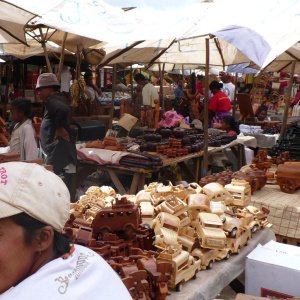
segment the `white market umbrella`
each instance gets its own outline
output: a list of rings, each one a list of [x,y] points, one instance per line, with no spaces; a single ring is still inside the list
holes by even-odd
[[[37,16],[36,15],[25,10],[19,7],[9,3],[6,1],[0,1],[0,43],[21,43],[26,44],[25,31],[25,25],[32,19]]]

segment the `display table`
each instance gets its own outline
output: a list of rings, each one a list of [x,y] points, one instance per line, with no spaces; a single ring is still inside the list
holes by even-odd
[[[261,191],[256,191],[252,197],[251,201],[253,205],[260,209],[263,207],[269,208],[270,212],[268,218],[273,225],[272,229],[273,229],[276,234],[283,236],[300,240],[300,189],[294,194],[282,193],[278,185],[267,185]]]
[[[187,173],[187,176],[193,178],[190,180],[197,182],[199,181],[200,166],[203,155],[202,151],[190,154],[181,157],[173,158],[167,158],[163,160],[163,164],[161,167],[153,169],[138,168],[119,165],[100,165],[95,162],[89,161],[84,160],[78,161],[78,177],[77,182],[81,182],[82,179],[89,173],[98,169],[104,171],[106,171],[120,194],[124,194],[128,193],[131,194],[136,194],[139,190],[143,189],[145,182],[145,178],[150,178],[154,172],[159,172],[161,168],[177,164],[179,165],[181,169]],[[129,191],[127,192],[125,188],[119,179],[117,174],[124,174],[132,176],[131,186]],[[185,163],[190,160],[194,160],[195,169],[193,173]]]
[[[246,256],[259,244],[264,244],[271,240],[275,240],[275,235],[271,229],[264,229],[254,234],[253,238],[249,241],[248,245],[241,250],[240,254],[231,256],[227,261],[216,262],[211,270],[200,271],[197,275],[197,279],[191,280],[184,284],[181,292],[172,291],[172,294],[166,299],[171,300],[199,300],[203,299],[208,300],[213,299],[228,285],[244,271]]]
[[[256,139],[257,143],[256,147],[252,147],[254,148],[258,147],[259,148],[264,148],[271,149],[276,143],[280,135],[278,134],[270,135],[272,134],[249,134],[249,136],[253,137]]]

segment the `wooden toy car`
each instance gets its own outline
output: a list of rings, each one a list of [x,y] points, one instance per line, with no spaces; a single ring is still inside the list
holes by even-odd
[[[200,221],[196,223],[196,231],[202,248],[215,249],[223,249],[226,245],[226,237],[225,233],[223,229],[223,224],[219,216],[215,214],[202,212],[198,214],[198,221]]]
[[[247,245],[248,242],[251,238],[251,229],[246,227],[238,229],[235,238],[227,238],[227,247],[231,249],[232,253],[238,254],[243,246]]]
[[[276,171],[277,179],[277,183],[280,187],[281,191],[292,194],[296,191],[296,189],[300,187],[300,162],[286,162],[283,164],[278,165],[277,172]]]
[[[178,241],[181,243],[183,250],[185,250],[189,252],[190,253],[197,245],[198,244],[197,239],[197,235],[195,229],[189,226],[185,226],[185,227],[180,228],[178,237]]]
[[[191,255],[201,260],[201,268],[204,269],[212,269],[214,262],[217,261],[224,259],[228,259],[229,258],[231,254],[231,249],[227,248],[221,250],[217,249],[211,249],[197,248],[192,251]]]
[[[118,232],[123,231],[127,236],[131,236],[137,229],[141,221],[140,212],[139,206],[128,201],[126,197],[119,198],[121,199],[116,198],[116,202],[112,206],[111,208],[104,208],[97,213],[92,223],[93,235],[99,239],[101,239],[105,233],[110,232]]]
[[[180,220],[180,225],[181,227],[189,225],[191,221],[187,213],[188,207],[186,203],[180,199],[174,196],[167,196],[165,201],[163,202],[159,205],[155,207],[155,211],[158,212],[166,212],[173,215],[178,217]]]
[[[262,227],[268,227],[268,228],[272,226],[272,224],[270,224],[267,218],[268,214],[269,214],[269,210],[267,208],[263,207],[262,206],[262,210],[260,210],[257,208],[253,206],[247,206],[246,209],[247,213],[248,212],[254,216],[254,220],[257,220],[259,223],[261,228]]]
[[[195,228],[198,217],[199,212],[206,212],[211,213],[210,204],[210,202],[207,195],[203,194],[193,194],[195,195],[190,195],[188,199],[188,210],[191,221],[191,226]]]
[[[178,244],[177,237],[178,239],[178,234],[180,226],[180,220],[179,218],[168,213],[162,212],[157,215],[157,217],[153,220],[152,227],[154,229],[155,235],[155,240],[154,245],[159,249],[163,250],[169,245],[174,245]]]
[[[247,181],[243,180],[233,179],[231,183],[232,184],[225,185],[225,189],[232,195],[233,199],[232,204],[230,205],[243,207],[248,206],[251,200],[251,189],[250,185]]]
[[[157,262],[168,262],[172,263],[173,270],[172,271],[171,278],[168,283],[170,288],[176,288],[177,292],[181,290],[183,283],[184,283],[193,278],[196,278],[197,274],[201,269],[201,263],[200,259],[197,260],[193,257],[186,251],[182,250],[178,247],[179,248],[170,248],[165,250],[161,252],[157,258]]]
[[[203,192],[209,197],[209,200],[217,201],[221,201],[225,202],[226,205],[230,205],[233,201],[233,197],[231,195],[221,184],[213,182],[213,183],[206,184],[203,188]]]

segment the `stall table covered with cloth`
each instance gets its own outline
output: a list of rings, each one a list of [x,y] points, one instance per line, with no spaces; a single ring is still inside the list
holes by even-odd
[[[281,191],[278,185],[266,185],[262,190],[255,192],[253,196],[251,201],[253,205],[260,209],[263,207],[269,208],[270,212],[268,216],[268,219],[273,225],[272,229],[274,230],[275,234],[281,237],[285,237],[289,242],[289,239],[296,240],[300,243],[300,189],[294,194],[288,194]]]
[[[254,234],[252,239],[248,243],[246,247],[242,248],[241,252],[237,255],[233,255],[227,260],[219,262],[216,262],[211,270],[200,271],[195,280],[191,280],[184,284],[182,289],[179,293],[174,291],[168,298],[170,300],[207,300],[214,299],[219,293],[245,270],[245,264],[246,256],[259,244],[264,244],[271,240],[275,240],[275,235],[271,229],[266,228]]]

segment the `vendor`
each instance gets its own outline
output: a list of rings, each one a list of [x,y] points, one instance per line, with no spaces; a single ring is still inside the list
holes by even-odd
[[[93,75],[91,70],[89,70],[85,72],[84,76],[85,84],[86,82],[85,92],[88,96],[88,98],[92,101],[90,102],[99,101],[102,95],[102,91],[93,83]]]
[[[270,118],[267,116],[268,108],[266,105],[261,105],[257,110],[257,111],[255,115],[255,116],[258,120],[259,121],[261,122],[266,121],[270,121]]]
[[[38,78],[36,88],[39,94],[40,99],[44,101],[45,108],[44,111],[44,117],[42,121],[40,133],[41,145],[45,158],[46,163],[52,165],[55,173],[63,179],[70,190],[71,190],[73,175],[76,171],[76,163],[77,157],[75,145],[75,138],[72,136],[70,127],[71,115],[71,110],[66,98],[60,91],[60,84],[54,74],[50,73],[43,73]]]
[[[1,239],[0,250],[0,300],[23,299],[39,300],[44,299],[87,299],[94,300],[99,299],[126,300],[131,298],[127,290],[114,270],[102,259],[100,255],[85,247],[70,243],[69,239],[63,232],[63,228],[69,217],[70,197],[68,190],[60,178],[53,173],[38,165],[21,162],[13,162],[0,164],[2,179],[0,183],[0,235]]]
[[[235,120],[232,116],[224,116],[222,120],[221,129],[225,130],[229,135],[238,135],[240,132],[238,123]]]
[[[230,111],[231,109],[231,102],[229,98],[225,93],[221,91],[223,84],[215,80],[214,80],[210,83],[209,88],[213,95],[210,100],[209,103],[209,109],[212,115],[212,123],[216,122],[220,122],[223,118],[223,117],[231,115]]]
[[[32,122],[30,118],[31,114],[31,103],[28,99],[19,98],[11,101],[11,115],[12,119],[15,124],[11,136],[9,143],[8,153],[16,153],[20,155],[20,160],[34,160],[38,159],[38,152],[37,142],[35,138],[35,131],[33,127]]]
[[[149,82],[148,81],[142,73],[137,73],[134,77],[134,79],[138,85],[142,85],[143,86],[142,93],[143,101],[143,105],[147,107],[154,107],[157,99],[158,102],[159,100],[159,96],[157,91],[153,85]]]

